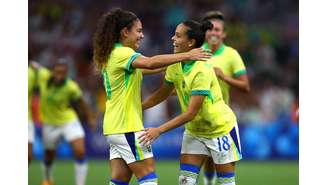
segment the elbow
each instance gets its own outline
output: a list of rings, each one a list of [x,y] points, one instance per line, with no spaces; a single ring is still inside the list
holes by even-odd
[[[190,111],[186,112],[186,121],[190,121],[194,119],[196,116],[197,115],[197,111]]]
[[[156,63],[149,60],[145,62],[145,67],[144,65],[145,69],[151,69],[149,70],[156,69],[157,69]]]
[[[251,89],[249,85],[244,88],[244,92],[248,93],[252,90]]]

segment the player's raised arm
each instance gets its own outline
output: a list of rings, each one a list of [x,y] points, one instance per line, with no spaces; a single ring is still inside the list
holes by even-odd
[[[202,48],[196,48],[187,52],[175,54],[168,54],[158,55],[151,57],[140,56],[135,59],[132,64],[131,64],[133,68],[152,69],[155,69],[164,67],[181,61],[192,60],[205,61],[211,57],[211,53],[206,50]]]
[[[153,69],[142,69],[142,74],[144,75],[148,75],[160,73],[166,70],[166,67],[161,67],[163,68]]]

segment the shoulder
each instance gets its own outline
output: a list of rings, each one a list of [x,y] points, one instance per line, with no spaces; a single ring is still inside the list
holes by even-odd
[[[77,82],[73,80],[70,78],[68,78],[66,82],[66,85],[68,89],[72,90],[76,90],[80,89],[80,88]]]
[[[226,54],[234,56],[239,55],[239,54],[237,50],[229,46],[225,46],[225,50]]]
[[[113,50],[111,55],[113,56],[111,57],[120,58],[124,58],[129,57],[135,53],[136,53],[132,48],[128,47],[119,47],[117,48],[116,48]]]
[[[197,72],[201,72],[208,73],[208,72],[213,70],[213,64],[207,61],[206,62],[202,61],[196,61],[195,70]]]

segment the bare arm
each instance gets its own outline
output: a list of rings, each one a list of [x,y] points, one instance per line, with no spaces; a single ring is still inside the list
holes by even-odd
[[[153,94],[144,101],[143,100],[142,106],[143,110],[145,110],[154,106],[160,103],[166,99],[167,99],[168,95],[169,97],[171,93],[174,89],[174,86],[172,85],[168,85],[164,82],[160,88]]]
[[[180,115],[156,128],[149,128],[145,129],[146,132],[142,134],[139,138],[141,143],[144,144],[150,144],[163,133],[178,127],[186,123],[191,120],[196,116],[202,105],[204,100],[205,96],[201,95],[193,95],[195,96],[191,96],[190,102],[188,106],[187,111],[181,114]]]
[[[248,78],[249,77],[245,74],[238,76],[240,77],[234,78],[224,75],[221,69],[215,67],[214,69],[217,77],[224,81],[230,85],[239,89],[245,92],[250,92],[250,87]]]
[[[96,129],[96,123],[95,118],[94,118],[91,110],[84,100],[85,99],[81,98],[76,101],[73,101],[71,104],[74,110],[77,112],[78,116],[81,120],[85,120],[93,131],[94,130]]]
[[[166,67],[161,67],[163,68],[153,69],[142,69],[142,73],[143,75],[147,75],[156,74],[162,72],[166,70]]]
[[[202,61],[209,59],[212,55],[207,51],[201,48],[196,48],[187,52],[175,54],[170,54],[158,55],[151,57],[140,56],[135,59],[131,64],[133,68],[151,69],[155,69],[164,67],[181,61],[190,60],[204,60]]]

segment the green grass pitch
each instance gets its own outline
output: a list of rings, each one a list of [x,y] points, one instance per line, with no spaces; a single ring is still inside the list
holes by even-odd
[[[298,185],[298,161],[266,161],[262,162],[254,161],[242,161],[237,164],[236,181],[236,185]],[[156,163],[157,174],[159,177],[159,185],[178,185],[179,164],[178,161],[171,161],[161,160]],[[105,185],[109,183],[109,172],[108,161],[100,160],[89,161],[89,170],[86,185]],[[59,160],[54,163],[53,175],[55,180],[55,185],[74,185],[74,164],[72,160],[65,161]],[[33,161],[30,165],[28,171],[28,185],[41,185],[42,177],[40,161]],[[203,181],[202,179],[203,175],[202,172],[197,185],[203,185]],[[129,185],[138,185],[137,181],[133,178]]]

